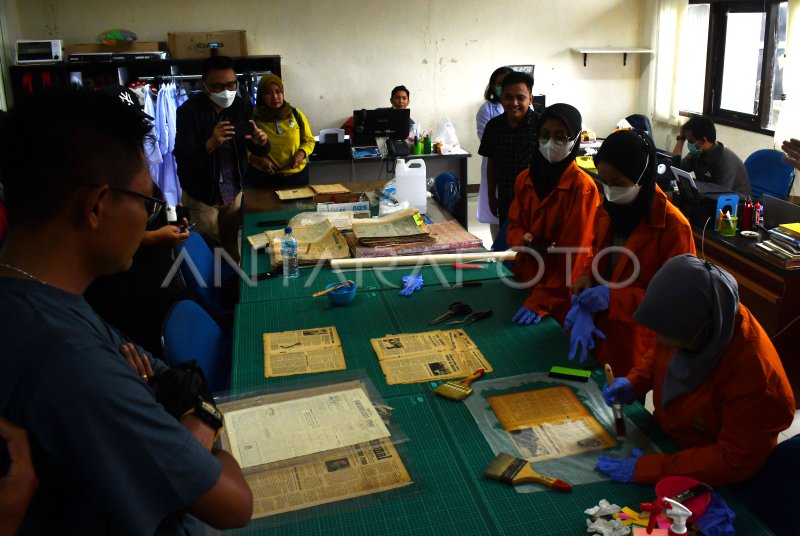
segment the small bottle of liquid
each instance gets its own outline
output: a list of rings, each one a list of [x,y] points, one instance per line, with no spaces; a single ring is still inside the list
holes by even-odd
[[[751,230],[753,226],[753,217],[754,207],[751,198],[747,197],[743,208],[741,222],[742,220],[742,230],[747,231]]]
[[[285,233],[281,240],[281,254],[283,258],[283,275],[284,279],[290,279],[299,277],[299,265],[297,253],[297,242],[295,238],[292,234],[292,228],[287,226],[285,229]]]
[[[753,222],[754,226],[762,223],[763,208],[760,203],[756,203],[754,206]]]
[[[423,144],[423,154],[431,154],[432,152],[432,146],[430,134],[426,134]]]

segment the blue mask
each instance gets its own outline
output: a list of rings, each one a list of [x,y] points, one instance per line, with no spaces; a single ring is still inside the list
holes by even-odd
[[[700,152],[700,150],[697,145],[696,145],[692,143],[688,143],[687,148],[690,154],[696,154]]]

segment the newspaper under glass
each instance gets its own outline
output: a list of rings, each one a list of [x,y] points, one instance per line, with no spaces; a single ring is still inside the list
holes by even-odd
[[[454,330],[437,331],[409,334],[388,335],[380,338],[370,340],[386,378],[387,384],[391,385],[463,378],[482,368],[488,373],[494,369],[462,328]]]
[[[231,453],[243,469],[354,445],[390,436],[389,431],[363,389],[356,387],[350,389],[289,400],[267,403],[253,407],[234,410],[224,413],[224,422]]]
[[[273,377],[322,372],[346,369],[346,364],[338,333],[335,327],[314,328],[282,332],[267,333],[263,334],[265,371],[265,377]]]
[[[556,387],[489,397],[488,401],[504,430],[506,430],[524,458],[531,462],[535,462],[613,447],[618,444],[580,401],[568,386]]]

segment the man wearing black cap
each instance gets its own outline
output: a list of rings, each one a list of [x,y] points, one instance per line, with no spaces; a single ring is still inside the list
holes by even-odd
[[[5,418],[27,430],[39,485],[21,530],[25,534],[119,534],[190,533],[191,515],[218,528],[241,526],[249,522],[253,497],[236,461],[228,453],[211,448],[219,420],[218,413],[198,403],[177,418],[166,411],[145,381],[170,370],[98,317],[80,295],[95,278],[128,268],[145,232],[146,223],[157,215],[164,202],[152,196],[152,182],[143,158],[142,142],[150,127],[144,119],[102,92],[90,93],[72,88],[56,88],[38,93],[11,112],[0,137],[0,165],[4,181],[9,221],[9,234],[0,255],[0,370],[0,404]],[[0,467],[8,467],[8,454],[0,448]],[[35,138],[42,140],[48,151],[29,141]]]

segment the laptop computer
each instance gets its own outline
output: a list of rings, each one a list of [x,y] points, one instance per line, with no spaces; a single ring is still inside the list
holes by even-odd
[[[761,201],[763,206],[764,216],[764,225],[767,229],[771,229],[783,224],[800,222],[800,206],[794,204],[766,194],[763,194]]]

